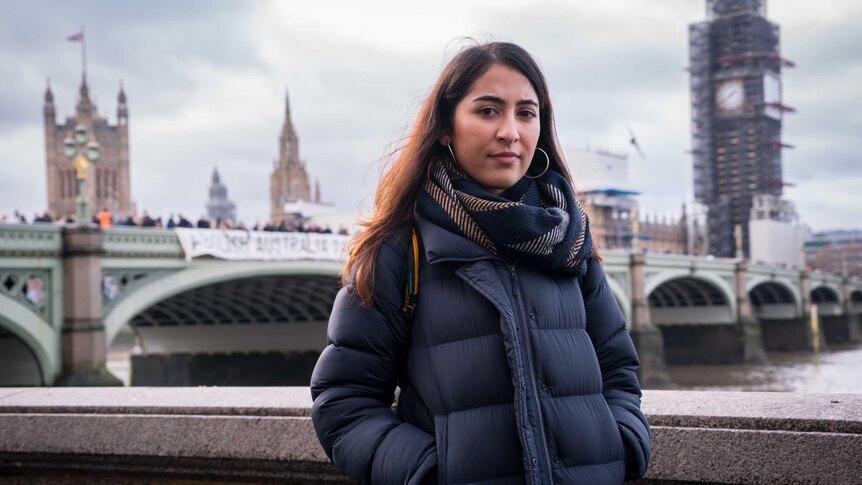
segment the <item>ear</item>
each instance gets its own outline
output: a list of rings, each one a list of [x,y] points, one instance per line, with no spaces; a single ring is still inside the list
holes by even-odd
[[[438,141],[440,143],[445,147],[451,143],[451,137],[449,133],[445,132],[439,136]]]

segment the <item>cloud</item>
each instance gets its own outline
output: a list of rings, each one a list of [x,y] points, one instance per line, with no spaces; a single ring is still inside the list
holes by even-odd
[[[845,176],[833,174],[834,175],[817,180],[810,180],[799,183],[796,187],[785,188],[785,196],[794,202],[802,220],[816,231],[853,228],[858,229],[860,220],[858,208],[862,202],[862,192],[858,191],[862,184],[862,175]]]
[[[0,135],[0,147],[2,147],[0,181],[0,215],[4,214],[11,215],[16,210],[21,210],[30,218],[34,212],[43,210],[47,202],[47,196],[45,191],[46,179],[44,157],[44,134],[40,125],[20,128],[12,132]],[[29,154],[34,151],[40,156],[24,158],[17,154]]]

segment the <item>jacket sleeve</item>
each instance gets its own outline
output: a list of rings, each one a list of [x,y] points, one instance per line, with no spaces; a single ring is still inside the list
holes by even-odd
[[[582,287],[586,312],[587,330],[593,342],[601,369],[603,384],[603,394],[616,421],[624,444],[626,456],[626,479],[633,479],[643,476],[647,469],[650,453],[650,433],[647,419],[640,409],[641,392],[636,373],[639,363],[638,357],[630,336],[626,329],[623,315],[608,283],[601,264],[598,260],[589,260],[587,273],[582,278]]]
[[[347,288],[342,288],[335,300],[328,326],[328,344],[317,362],[311,378],[312,408],[312,422],[323,449],[336,466],[359,483],[390,484],[417,484],[437,466],[435,438],[405,421],[390,409],[399,369],[406,356],[408,329],[400,313],[401,274],[405,255],[392,246],[384,245],[378,254],[373,306],[363,306],[358,296]]]

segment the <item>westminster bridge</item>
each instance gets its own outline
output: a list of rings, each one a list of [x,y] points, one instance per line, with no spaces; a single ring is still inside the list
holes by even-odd
[[[40,225],[0,224],[0,385],[80,385],[103,376],[107,348],[123,333],[135,335],[141,376],[153,372],[153,366],[177,355],[295,354],[293,362],[309,368],[326,343],[326,323],[338,287],[346,236],[317,234],[203,230],[171,230]],[[732,363],[764,359],[764,350],[802,350],[862,339],[862,281],[837,275],[752,264],[743,261],[676,255],[607,252],[603,254],[609,286],[620,306],[641,355],[644,385],[661,384],[664,363]]]

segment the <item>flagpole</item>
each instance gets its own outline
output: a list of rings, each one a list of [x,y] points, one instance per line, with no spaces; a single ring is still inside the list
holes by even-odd
[[[82,74],[85,83],[86,81],[86,37],[84,33],[84,25],[81,28],[81,34],[82,40],[81,38],[82,52]]]

